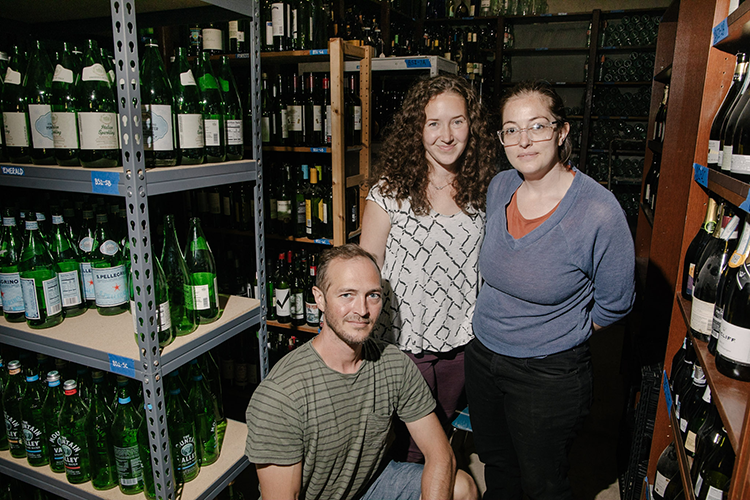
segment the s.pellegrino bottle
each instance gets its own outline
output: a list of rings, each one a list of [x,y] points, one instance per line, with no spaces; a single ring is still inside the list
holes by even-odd
[[[221,312],[220,308],[218,286],[215,261],[212,253],[201,227],[200,218],[194,217],[190,219],[188,235],[188,241],[184,255],[189,281],[192,293],[188,307],[196,312],[201,324],[211,323],[219,318]]]
[[[717,344],[715,357],[716,367],[720,373],[732,378],[746,381],[750,380],[750,270],[747,259],[738,269],[734,279],[728,280],[723,315]]]
[[[91,308],[95,306],[96,295],[94,285],[91,262],[93,258],[93,250],[99,246],[96,243],[96,224],[93,208],[89,206],[82,209],[82,221],[81,232],[78,238],[78,246],[80,253],[80,266],[84,289],[84,294],[87,306]]]
[[[120,159],[118,117],[118,110],[113,89],[102,61],[97,41],[88,40],[83,57],[83,65],[81,75],[77,82],[76,90],[78,109],[78,120],[80,143],[79,159],[83,166],[100,168],[117,166]]]
[[[117,485],[117,470],[114,453],[114,443],[112,437],[112,425],[114,416],[107,402],[109,392],[105,381],[104,372],[97,370],[92,372],[93,385],[90,401],[90,409],[92,421],[91,433],[92,437],[91,443],[92,447],[91,454],[92,486],[97,490],[107,490],[113,488]]]
[[[199,366],[197,358],[190,362],[188,373],[189,381],[187,402],[195,421],[196,433],[196,445],[201,467],[213,464],[219,457],[220,451],[217,434],[217,422],[210,389]]]
[[[729,438],[725,436],[720,444],[706,459],[702,467],[696,480],[694,491],[696,500],[722,500],[728,498],[729,487],[735,460],[735,454],[732,448]]]
[[[224,97],[211,67],[210,56],[209,52],[203,51],[195,61],[195,75],[201,95],[201,106],[203,117],[205,148],[205,159],[207,163],[222,162],[226,160],[226,143],[225,118],[226,114]]]
[[[108,219],[106,213],[99,213],[95,216],[97,221],[96,234],[96,246],[91,255],[91,267],[95,293],[97,309],[100,315],[109,316],[119,314],[129,310],[129,303],[126,266],[122,249],[117,241],[111,239],[109,235]]]
[[[33,164],[55,164],[53,131],[51,115],[51,105],[52,101],[51,90],[53,71],[52,64],[41,42],[37,40],[31,47],[29,62],[26,74],[24,78],[24,86],[26,102],[28,110],[31,141],[30,156]]]
[[[26,243],[22,252],[18,265],[23,295],[26,321],[30,328],[39,329],[55,326],[63,321],[62,303],[56,265],[43,238],[39,233],[37,221],[33,214],[28,214],[26,222]]]
[[[679,476],[679,466],[677,454],[675,448],[674,442],[672,440],[661,454],[658,460],[657,465],[653,491],[653,498],[656,500],[666,500],[664,495],[669,484],[673,479],[681,480]]]
[[[228,56],[222,56],[220,69],[218,75],[218,80],[224,98],[225,106],[225,115],[226,159],[230,161],[243,159],[244,152],[243,109],[236,83],[231,70]]]
[[[168,381],[169,387],[166,399],[167,411],[167,422],[174,464],[175,476],[177,483],[186,483],[196,478],[200,471],[200,462],[198,458],[195,423],[190,410],[181,391],[181,384],[177,378],[180,373],[176,370],[168,374]]]
[[[144,421],[131,399],[128,388],[128,378],[118,374],[117,381],[117,405],[112,424],[112,434],[114,454],[117,467],[119,489],[123,494],[130,495],[143,492],[147,482],[153,482],[153,477],[146,477],[145,470],[150,464],[150,455]],[[153,492],[153,483],[151,488]]]
[[[706,245],[710,240],[717,224],[717,218],[719,206],[714,198],[709,197],[707,204],[707,209],[705,218],[701,227],[691,242],[686,251],[684,261],[682,288],[682,296],[687,300],[692,300],[692,294],[694,286],[694,275],[697,258],[702,252]]]
[[[740,219],[725,208],[721,226],[717,225],[713,237],[706,246],[697,261],[695,272],[695,282],[691,312],[690,327],[694,337],[706,342],[710,339],[719,278],[728,260],[736,245],[738,233],[737,229]]]
[[[77,388],[77,382],[73,380],[66,380],[63,385],[65,397],[58,419],[61,438],[61,446],[63,450],[65,471],[68,482],[72,484],[80,484],[90,481],[92,475],[90,453],[92,453],[89,436],[92,429],[92,415],[88,408],[80,397]]]
[[[28,122],[28,111],[23,84],[23,78],[27,69],[26,59],[23,50],[20,46],[14,45],[9,64],[3,79],[3,89],[1,102],[2,108],[4,132],[4,141],[6,154],[10,161],[16,163],[31,163],[30,148],[30,134]]]
[[[49,461],[46,421],[43,412],[44,396],[45,390],[40,386],[44,383],[39,380],[39,374],[34,370],[27,369],[25,394],[21,404],[22,424],[27,461],[30,465],[35,467],[47,465]]]
[[[3,213],[3,220],[4,236],[0,244],[0,292],[2,293],[3,313],[5,320],[12,323],[25,321],[25,313],[23,295],[18,267],[18,263],[21,257],[22,241],[16,225],[16,220],[10,208],[6,208]]]
[[[723,123],[725,119],[736,99],[739,96],[747,76],[748,62],[747,55],[742,52],[738,52],[736,56],[736,63],[733,80],[729,90],[725,96],[723,101],[714,117],[710,131],[709,138],[707,164],[708,168],[718,169],[721,164],[721,158],[722,154],[721,145],[721,131]]]
[[[7,438],[11,456],[15,458],[26,458],[26,451],[23,437],[22,416],[21,406],[24,396],[24,391],[25,387],[22,380],[21,369],[21,363],[17,360],[13,360],[8,363],[8,382],[4,389],[2,396],[3,406],[5,414],[5,424],[7,432]]]
[[[55,158],[58,165],[65,166],[75,166],[80,164],[78,157],[79,142],[75,88],[77,79],[80,75],[76,67],[76,62],[66,42],[64,43],[53,73],[51,88],[52,129],[55,152]]]
[[[203,119],[200,92],[192,70],[187,59],[187,49],[181,46],[177,51],[175,61],[172,65],[170,76],[174,100],[175,134],[178,163],[182,165],[203,163],[205,155],[205,144]]]
[[[60,473],[65,472],[64,459],[64,454],[62,445],[58,418],[63,405],[63,394],[60,380],[61,376],[57,369],[47,373],[46,380],[48,387],[42,410],[46,426],[49,452],[50,456],[50,467],[53,472]]]
[[[53,232],[50,238],[49,248],[58,268],[58,278],[60,289],[63,311],[66,318],[80,315],[87,310],[80,267],[80,259],[77,248],[70,240],[62,215],[52,213]]]
[[[142,58],[140,68],[141,90],[141,102],[143,133],[144,159],[146,167],[173,166],[177,164],[177,154],[175,150],[173,138],[173,115],[172,111],[173,99],[172,89],[156,41],[148,38],[145,45],[145,53]]]
[[[181,336],[194,332],[199,322],[197,311],[187,306],[192,302],[192,290],[184,257],[178,241],[174,220],[174,215],[165,215],[164,222],[163,245],[160,261],[166,277],[169,294],[169,300],[172,325],[175,329],[175,336]]]

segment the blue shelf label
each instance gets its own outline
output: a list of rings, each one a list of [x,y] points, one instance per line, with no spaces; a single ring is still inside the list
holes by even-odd
[[[430,60],[426,58],[421,58],[417,59],[406,59],[405,62],[407,68],[430,68],[431,66]]]
[[[327,239],[318,238],[313,240],[316,244],[332,245],[332,244],[331,240]]]
[[[713,28],[713,45],[715,45],[723,40],[728,37],[728,23],[726,17],[723,21]]]
[[[622,13],[625,11],[621,9],[614,9],[616,10],[611,10],[610,13]]]
[[[323,147],[314,147],[310,148],[310,150],[311,153],[325,153],[327,152],[327,148]]]
[[[554,15],[550,13],[543,13],[545,14],[540,14],[540,17],[551,17]]]
[[[237,53],[236,55],[236,59],[249,59],[250,55],[249,53]]]
[[[8,166],[2,166],[2,174],[7,175],[23,176],[25,175],[25,171],[22,167]]]
[[[645,499],[648,500],[652,500],[651,489],[648,482],[648,477],[644,477],[644,483]]]
[[[695,163],[693,164],[694,170],[694,178],[697,183],[703,187],[708,188],[708,167]]]
[[[309,51],[310,56],[311,55],[328,55],[328,49],[313,49]]]
[[[537,51],[546,51],[550,49],[547,47],[541,47],[534,49]]]
[[[92,171],[91,175],[92,193],[100,194],[119,195],[119,189],[118,185],[120,180],[120,172],[112,172]]]
[[[131,378],[135,378],[135,362],[133,359],[115,355],[113,354],[109,354],[110,370],[113,373],[119,374]]]
[[[750,212],[750,194],[748,194],[748,198],[743,202],[738,207],[746,212]]]
[[[663,370],[663,378],[662,380],[668,414],[671,419],[671,411],[673,403],[671,392],[669,385],[669,380],[667,375],[666,370]]]

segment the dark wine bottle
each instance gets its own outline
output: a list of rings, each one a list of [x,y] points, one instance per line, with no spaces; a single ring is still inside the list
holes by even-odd
[[[720,165],[721,149],[721,131],[723,123],[736,99],[740,94],[747,75],[748,62],[746,54],[738,51],[735,70],[732,84],[716,114],[714,116],[709,136],[709,141],[707,163],[708,168],[718,169]]]
[[[700,229],[691,242],[686,252],[684,262],[682,286],[682,296],[687,300],[691,300],[694,284],[694,274],[696,262],[698,257],[702,252],[708,242],[709,242],[717,224],[718,204],[714,199],[709,197],[705,219]]]
[[[724,499],[728,498],[728,491],[735,460],[735,455],[728,437],[724,437],[719,447],[712,452],[707,458],[700,471],[694,487],[696,500],[705,500]]]
[[[658,459],[656,473],[654,483],[653,496],[654,500],[665,500],[665,494],[669,484],[674,480],[680,481],[679,472],[679,464],[673,440],[663,451]]]
[[[706,419],[698,431],[696,437],[696,450],[690,472],[691,483],[694,484],[703,465],[706,459],[716,447],[718,447],[725,434],[720,415],[716,406],[712,404],[709,409]]]
[[[696,359],[693,370],[693,374],[691,384],[687,389],[681,392],[676,412],[680,425],[680,430],[684,441],[686,433],[688,421],[695,406],[696,399],[699,401],[704,392],[707,383],[704,371]]]
[[[695,458],[697,439],[697,434],[699,430],[705,422],[712,404],[711,393],[710,386],[706,385],[700,400],[695,403],[690,414],[687,418],[687,425],[684,433],[685,437],[684,444],[686,454],[691,457]]]
[[[720,170],[728,175],[730,175],[733,150],[734,138],[737,123],[746,105],[750,100],[750,90],[748,86],[750,79],[746,78],[742,87],[740,95],[736,98],[732,107],[722,125],[721,136],[721,149],[719,166]]]
[[[747,260],[738,270],[735,278],[727,290],[724,312],[716,348],[715,362],[719,372],[732,378],[746,381],[750,380],[750,271]]]

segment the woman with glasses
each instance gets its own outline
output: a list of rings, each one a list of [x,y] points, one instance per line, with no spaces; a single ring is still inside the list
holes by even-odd
[[[478,97],[465,79],[454,76],[440,76],[418,81],[409,91],[387,134],[375,165],[363,217],[360,245],[377,257],[385,281],[383,310],[375,334],[396,344],[415,361],[437,400],[436,413],[448,430],[464,387],[463,348],[472,338],[471,318],[479,288],[478,259],[483,233],[486,190],[495,173],[496,142],[491,135]],[[409,447],[405,460],[415,462],[424,461],[413,440],[402,439]]]
[[[480,270],[484,280],[473,317],[474,340],[465,348],[466,388],[475,443],[480,460],[485,464],[486,499],[522,499],[522,492],[533,500],[573,498],[568,478],[568,451],[589,410],[592,397],[592,370],[588,341],[593,332],[623,318],[632,308],[634,297],[634,244],[622,209],[613,194],[569,163],[572,146],[562,100],[548,83],[530,82],[519,84],[502,97],[500,140],[513,169],[499,173],[488,188],[486,232],[480,255]]]

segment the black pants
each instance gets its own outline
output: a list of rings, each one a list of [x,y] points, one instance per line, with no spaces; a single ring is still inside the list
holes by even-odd
[[[569,469],[568,455],[574,438],[589,412],[592,400],[592,368],[588,342],[569,350],[542,358],[512,358],[494,353],[475,339],[468,344],[465,354],[466,389],[476,450],[485,467],[486,492],[483,499],[521,500],[523,491],[532,500],[555,500],[572,499],[572,494],[567,474]]]

